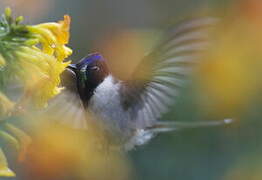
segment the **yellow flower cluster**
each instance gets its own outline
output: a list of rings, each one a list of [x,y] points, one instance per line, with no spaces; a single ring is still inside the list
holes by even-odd
[[[64,45],[68,43],[69,37],[70,16],[64,16],[64,20],[57,23],[46,23],[33,26],[27,26],[28,30],[33,34],[34,39],[31,39],[26,42],[26,46],[22,46],[19,51],[16,51],[16,54],[19,60],[20,65],[23,70],[21,74],[25,81],[25,88],[26,92],[33,100],[38,107],[41,107],[45,106],[48,100],[60,92],[61,88],[59,88],[60,80],[60,74],[63,72],[70,62],[63,62],[65,58],[72,54],[72,50]]]
[[[24,111],[26,105],[29,103],[37,107],[43,107],[47,104],[48,100],[59,93],[61,89],[59,86],[60,82],[60,76],[71,61],[64,62],[65,58],[72,54],[72,50],[66,46],[69,40],[70,17],[66,15],[63,20],[56,23],[45,23],[32,26],[28,25],[24,25],[20,23],[24,18],[20,17],[14,19],[11,16],[11,8],[6,8],[5,13],[0,20],[0,122],[1,120],[0,140],[12,144],[16,149],[20,151],[19,159],[23,159],[27,148],[31,141],[31,140],[25,133],[8,122],[10,118],[6,118],[20,111],[18,110]],[[8,163],[1,147],[0,148],[0,177],[12,177],[16,175],[8,167]],[[5,93],[8,91],[9,86],[21,86],[17,84],[22,84],[22,96],[18,102],[12,102]],[[12,92],[8,94],[12,97]]]

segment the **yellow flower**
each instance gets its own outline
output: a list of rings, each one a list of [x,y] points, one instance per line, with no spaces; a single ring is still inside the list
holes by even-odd
[[[15,175],[13,171],[8,168],[8,164],[5,156],[1,148],[0,149],[0,177],[15,177]]]
[[[72,54],[72,50],[65,45],[69,42],[70,17],[66,14],[63,20],[56,23],[45,23],[37,25],[24,25],[20,23],[24,18],[20,17],[14,19],[11,16],[11,12],[10,8],[7,8],[3,17],[0,21],[0,34],[1,38],[0,45],[0,67],[3,71],[0,71],[0,85],[5,88],[5,83],[11,79],[16,78],[23,83],[25,94],[22,98],[29,102],[32,100],[33,104],[42,107],[46,105],[49,99],[58,94],[62,88],[59,87],[60,81],[60,76],[70,62],[64,62],[65,59]],[[14,32],[11,35],[10,32]]]
[[[26,91],[29,92],[30,96],[38,107],[42,107],[45,106],[48,100],[59,93],[61,89],[59,86],[60,82],[60,74],[63,72],[70,62],[63,62],[65,58],[72,54],[72,50],[64,45],[68,43],[69,37],[70,16],[65,15],[63,21],[59,21],[58,23],[46,23],[33,26],[28,26],[28,30],[32,33],[35,39],[31,39],[26,42],[26,46],[22,46],[16,53],[19,60],[20,65],[23,70],[20,72],[25,81],[26,86]],[[40,44],[40,48],[38,48]]]
[[[45,23],[29,27],[29,31],[33,32],[42,44],[43,46],[43,51],[49,55],[53,55],[54,54],[59,61],[62,61],[70,55],[72,54],[72,50],[71,49],[66,47],[65,44],[67,44],[69,40],[69,35],[70,17],[66,14],[63,21],[59,21],[58,23]]]

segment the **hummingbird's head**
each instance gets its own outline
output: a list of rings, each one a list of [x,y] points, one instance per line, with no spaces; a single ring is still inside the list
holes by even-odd
[[[99,85],[99,84],[103,82],[105,78],[109,75],[109,71],[107,66],[106,61],[99,53],[94,53],[88,55],[75,64],[71,64],[66,68],[68,69],[74,73],[75,73],[76,77],[77,85],[80,96],[82,100],[86,103],[88,102],[90,98],[93,94],[95,90]]]

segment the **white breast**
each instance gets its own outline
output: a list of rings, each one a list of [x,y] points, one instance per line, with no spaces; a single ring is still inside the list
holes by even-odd
[[[98,117],[104,123],[106,127],[109,131],[113,131],[120,134],[120,138],[125,141],[124,149],[128,150],[132,149],[135,145],[140,145],[145,143],[152,138],[153,134],[142,129],[134,129],[130,122],[135,122],[130,117],[130,112],[124,110],[121,104],[121,93],[120,95],[121,82],[116,80],[110,75],[98,86],[94,94],[90,100],[89,104],[88,109]]]
[[[89,110],[92,112],[103,121],[106,125],[108,127],[113,130],[119,131],[122,133],[126,131],[128,131],[128,127],[127,122],[129,122],[129,114],[123,109],[121,105],[120,92],[119,90],[121,86],[121,82],[116,80],[110,75],[97,87],[89,103]]]

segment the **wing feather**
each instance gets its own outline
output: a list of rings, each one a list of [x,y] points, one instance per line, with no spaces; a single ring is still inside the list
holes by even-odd
[[[191,74],[192,70],[199,60],[201,54],[207,50],[210,44],[209,33],[210,28],[217,24],[218,19],[214,18],[206,17],[204,18],[197,18],[187,21],[183,21],[174,27],[169,29],[165,34],[167,35],[156,47],[153,51],[146,56],[142,60],[131,76],[130,80],[123,83],[122,88],[122,104],[128,112],[132,113],[131,117],[133,117],[133,122],[137,128],[143,128],[148,127],[156,122],[160,118],[163,113],[167,112],[171,104],[176,103],[176,99],[180,92],[182,87],[184,87],[190,74]]]
[[[68,70],[63,73],[62,78],[62,85],[64,86],[64,90],[57,96],[49,102],[49,105],[45,112],[46,113],[47,113],[51,116],[53,116],[56,121],[68,126],[71,127],[78,129],[86,129],[87,127],[87,116],[82,102],[77,91],[75,75],[72,71]]]

